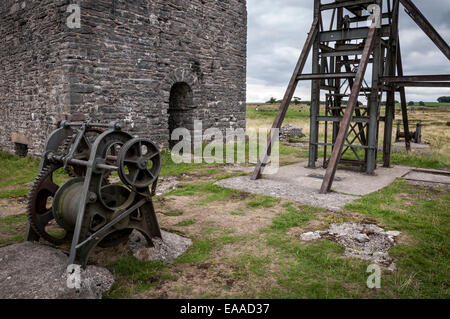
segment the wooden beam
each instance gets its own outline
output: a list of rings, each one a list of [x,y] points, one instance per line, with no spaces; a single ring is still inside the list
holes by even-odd
[[[330,79],[353,78],[356,76],[356,72],[347,72],[343,73],[333,73],[313,74],[305,74],[299,75],[297,79],[300,80],[311,80]]]
[[[346,30],[342,30],[326,31],[320,32],[319,38],[321,42],[326,42],[341,41],[348,40],[363,39],[367,38],[369,31],[369,27],[361,27],[359,28],[354,28]],[[390,36],[390,25],[383,25],[380,30],[382,37],[386,37]]]
[[[320,8],[321,11],[333,9],[338,8],[348,7],[352,7],[366,5],[373,3],[373,0],[352,0],[354,1],[337,2],[321,5]]]
[[[302,51],[294,71],[286,91],[282,102],[280,108],[274,121],[271,132],[269,135],[267,145],[264,151],[263,156],[263,160],[259,159],[255,169],[251,178],[253,180],[259,179],[261,176],[263,168],[266,165],[272,149],[272,130],[281,128],[283,122],[291,101],[296,89],[298,82],[298,77],[303,71],[305,65],[314,40],[318,33],[319,28],[319,19],[320,18],[316,17],[313,22],[305,44]]]
[[[323,182],[320,193],[324,194],[330,191],[334,179],[338,164],[341,158],[345,140],[348,132],[354,110],[357,103],[359,94],[373,47],[375,41],[375,37],[377,29],[375,24],[373,24],[369,31],[369,32],[363,52],[360,65],[352,88],[351,93],[344,116],[340,124],[340,128],[337,136],[335,144]]]
[[[381,81],[385,83],[409,82],[423,82],[446,81],[450,81],[450,75],[448,74],[436,75],[418,75],[404,76],[399,74],[399,76],[389,77],[383,77],[382,76]]]

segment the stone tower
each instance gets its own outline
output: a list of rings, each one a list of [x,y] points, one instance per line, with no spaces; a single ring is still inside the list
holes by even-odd
[[[89,119],[96,121],[123,120],[136,135],[153,138],[162,147],[168,147],[171,130],[180,126],[193,130],[193,120],[203,120],[203,130],[210,127],[227,128],[245,128],[246,70],[246,38],[247,16],[245,0],[84,0],[77,1],[61,0],[2,0],[0,7],[0,148],[10,152],[36,154],[41,152],[46,136],[63,119],[74,121]]]

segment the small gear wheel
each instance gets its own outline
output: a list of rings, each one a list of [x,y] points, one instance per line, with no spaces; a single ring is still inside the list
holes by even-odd
[[[133,188],[141,189],[149,186],[157,180],[161,169],[162,161],[160,150],[154,142],[148,139],[141,139],[135,138],[124,144],[120,151],[118,159],[118,174],[123,183]]]

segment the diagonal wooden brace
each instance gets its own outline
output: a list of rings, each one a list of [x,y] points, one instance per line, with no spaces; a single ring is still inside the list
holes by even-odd
[[[340,127],[329,163],[320,192],[321,194],[325,194],[330,191],[337,168],[337,166],[340,161],[344,144],[350,125],[353,113],[357,104],[361,87],[373,48],[377,29],[375,24],[370,28],[359,66],[350,95],[345,113],[340,123]]]
[[[277,129],[281,128],[281,126],[284,120],[291,101],[296,89],[299,80],[298,79],[299,75],[301,75],[305,65],[314,40],[318,33],[319,23],[319,19],[315,18],[305,44],[302,51],[287,89],[272,127],[272,130]],[[263,159],[259,158],[258,162],[251,178],[252,180],[256,180],[260,178],[262,173],[263,169],[267,163],[272,149],[272,132],[269,134],[267,144],[263,152]]]

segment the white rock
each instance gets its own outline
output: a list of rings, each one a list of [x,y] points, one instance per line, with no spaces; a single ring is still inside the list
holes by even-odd
[[[387,231],[386,234],[387,236],[392,237],[398,237],[401,233],[402,232],[396,231]]]
[[[362,234],[360,233],[354,236],[356,237],[354,237],[358,242],[363,243],[370,241],[370,239],[366,234]]]
[[[301,235],[301,240],[306,241],[312,241],[317,240],[321,238],[321,236],[319,232],[309,232]]]

